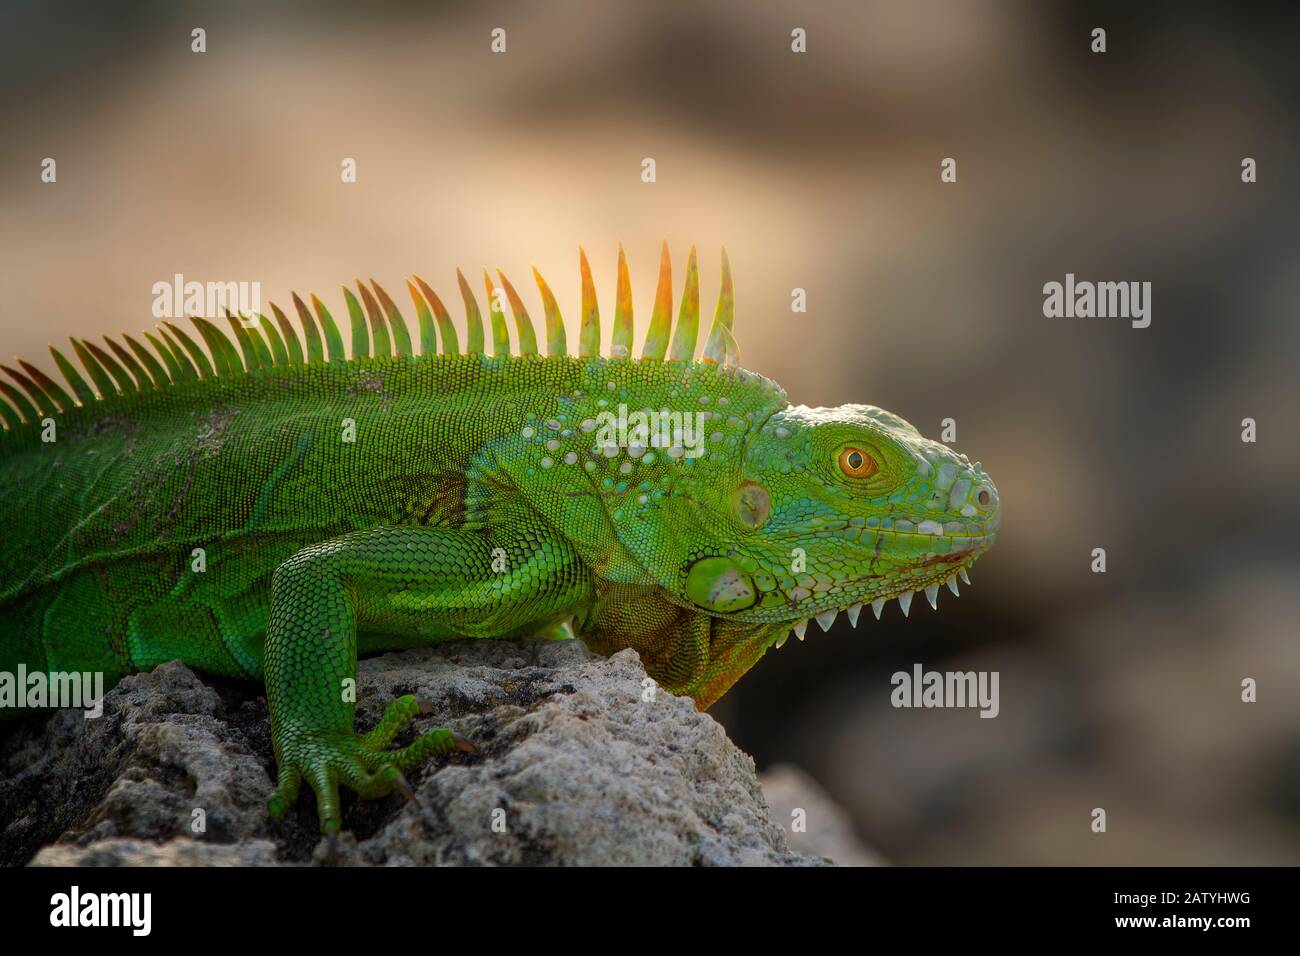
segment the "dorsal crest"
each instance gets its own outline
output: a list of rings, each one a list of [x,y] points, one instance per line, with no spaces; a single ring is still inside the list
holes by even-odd
[[[226,314],[230,335],[208,318],[193,316],[189,319],[206,349],[176,323],[167,321],[141,335],[153,351],[126,333],[117,340],[105,336],[105,348],[86,339],[71,338],[72,350],[89,381],[63,352],[51,346],[52,359],[70,389],[22,359],[0,368],[18,387],[0,378],[0,420],[11,430],[75,408],[197,380],[216,379],[293,366],[432,354],[461,355],[460,338],[446,306],[426,281],[414,274],[406,283],[418,324],[418,354],[402,313],[390,295],[374,279],[341,289],[349,323],[351,357],[345,352],[343,336],[332,314],[315,294],[310,294],[311,310],[297,293],[290,293],[302,338],[280,306],[270,302],[272,317]],[[639,360],[694,363],[700,314],[697,258],[694,246],[689,253],[676,324],[671,318],[673,296],[671,257],[664,241],[652,314]],[[484,269],[492,354],[540,358],[536,333],[522,297],[502,271],[496,270],[498,286]],[[729,263],[723,249],[719,299],[700,363],[739,367],[739,355],[733,334],[734,296]],[[610,360],[632,359],[634,335],[631,282],[624,250],[619,246]],[[580,299],[579,358],[600,356],[601,329],[595,286],[586,252],[579,248]],[[548,357],[568,355],[566,331],[554,294],[535,267],[532,272],[540,295]],[[468,281],[458,268],[455,274],[465,313],[465,354],[483,353],[486,339],[483,315]],[[516,351],[511,351],[507,306],[513,318]]]

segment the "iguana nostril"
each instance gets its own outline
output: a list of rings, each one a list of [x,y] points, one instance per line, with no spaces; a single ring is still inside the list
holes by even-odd
[[[987,489],[981,489],[977,496],[977,502],[982,506],[987,506],[990,502],[990,495]]]

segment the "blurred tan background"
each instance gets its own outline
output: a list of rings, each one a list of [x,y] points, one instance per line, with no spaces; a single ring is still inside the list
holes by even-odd
[[[726,244],[737,282],[737,333],[745,365],[781,381],[797,404],[872,403],[899,413],[936,438],[944,417],[957,419],[957,448],[982,461],[1002,492],[1005,530],[962,596],[851,630],[844,624],[769,656],[714,711],[762,767],[793,763],[819,781],[866,845],[893,863],[1294,863],[1300,860],[1300,712],[1297,367],[1300,362],[1296,14],[1196,4],[1121,6],[947,2],[793,4],[561,2],[451,4],[5,3],[0,9],[3,145],[0,149],[0,251],[5,290],[1,351],[49,364],[46,343],[151,326],[152,283],[171,279],[260,281],[265,302],[312,289],[337,308],[339,283],[372,275],[396,294],[412,271],[454,300],[453,268],[501,267],[535,306],[529,265],[546,274],[576,335],[578,243],[591,255],[603,311],[611,315],[617,243],[627,247],[641,339],[649,311],[660,239],[671,241],[679,278],[689,244],[698,244],[707,307],[717,294],[718,247]],[[1000,671],[1002,715],[891,709],[889,675],[918,661],[934,668]],[[1153,325],[1141,331],[1120,320],[1046,320],[1041,286],[1070,272],[1088,279],[1153,282]],[[1242,678],[1259,680],[1259,703],[1240,703]],[[1107,548],[1109,573],[1089,572],[1092,548]],[[1108,53],[1091,54],[1089,32],[1108,29]],[[1240,421],[1258,419],[1259,443],[1241,443]],[[1089,831],[1092,808],[1107,808],[1108,833]],[[1240,182],[1244,156],[1258,160],[1259,183]],[[57,159],[58,184],[40,182],[42,158]],[[358,183],[340,183],[342,158],[357,159]],[[808,313],[790,313],[792,288],[807,289]],[[939,183],[942,158],[956,158],[958,182]],[[792,28],[807,29],[808,53],[790,52]],[[190,52],[192,28],[207,29],[207,54]],[[492,28],[506,29],[507,53],[489,52]],[[641,182],[642,158],[656,159],[657,183]]]

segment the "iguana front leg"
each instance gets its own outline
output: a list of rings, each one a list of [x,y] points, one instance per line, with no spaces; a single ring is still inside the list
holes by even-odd
[[[333,833],[341,827],[337,787],[341,782],[365,797],[381,796],[402,785],[401,771],[458,744],[446,728],[429,731],[403,750],[386,749],[400,727],[419,711],[411,696],[395,700],[375,730],[364,736],[354,731],[355,705],[344,681],[355,679],[359,630],[364,630],[375,648],[412,646],[460,636],[505,637],[526,634],[568,614],[590,587],[585,570],[567,543],[538,526],[514,526],[509,533],[439,528],[384,528],[353,533],[303,549],[278,567],[273,576],[263,665],[279,783],[268,804],[271,813],[279,816],[294,801],[304,778],[316,795],[322,832]]]

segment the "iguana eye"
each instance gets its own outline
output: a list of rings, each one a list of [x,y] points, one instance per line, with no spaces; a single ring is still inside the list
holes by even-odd
[[[850,477],[859,478],[868,477],[876,472],[877,466],[873,458],[858,448],[852,447],[845,447],[839,455],[839,465],[843,473]]]

